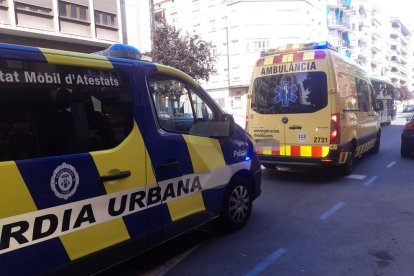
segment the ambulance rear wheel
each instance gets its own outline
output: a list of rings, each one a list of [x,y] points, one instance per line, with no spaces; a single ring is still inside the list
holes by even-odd
[[[251,193],[249,189],[249,184],[247,180],[243,178],[239,177],[232,181],[226,189],[223,199],[221,211],[219,219],[220,224],[224,232],[231,232],[239,229],[244,226],[249,218],[252,208],[252,198]]]
[[[354,146],[352,146],[348,155],[348,157],[345,164],[340,168],[342,174],[344,175],[348,175],[352,173],[353,172],[354,162],[355,156],[354,158],[355,153],[355,149]]]
[[[372,149],[372,153],[376,154],[379,153],[380,147],[380,142],[381,134],[379,131],[378,133],[375,145]]]
[[[402,144],[401,147],[400,151],[402,159],[403,158],[408,158],[409,156],[407,148]]]

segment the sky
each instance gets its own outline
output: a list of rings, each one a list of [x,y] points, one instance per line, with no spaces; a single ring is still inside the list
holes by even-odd
[[[402,21],[402,22],[408,26],[412,29],[414,26],[413,18],[414,14],[413,9],[414,11],[414,1],[406,0],[380,0],[381,4],[390,15],[399,17]]]

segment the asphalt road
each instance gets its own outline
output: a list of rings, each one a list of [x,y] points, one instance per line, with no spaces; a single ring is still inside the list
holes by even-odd
[[[107,271],[100,275],[356,275],[414,275],[414,159],[401,159],[400,154],[400,136],[405,118],[397,118],[392,125],[383,127],[380,153],[376,155],[368,155],[358,160],[353,174],[346,177],[333,174],[326,170],[263,170],[262,187],[262,194],[254,203],[253,211],[247,225],[237,232],[228,235],[216,234],[213,223],[200,230],[196,230]]]

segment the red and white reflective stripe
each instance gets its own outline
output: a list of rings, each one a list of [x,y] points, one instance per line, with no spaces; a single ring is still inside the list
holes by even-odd
[[[269,65],[285,63],[290,62],[296,62],[313,60],[324,59],[326,58],[326,54],[325,51],[308,51],[304,52],[299,52],[284,54],[279,54],[272,56],[262,58],[257,61],[256,66],[265,66]]]
[[[278,147],[262,146],[258,145],[257,148],[257,154],[268,155],[284,156],[303,157],[326,157],[329,153],[329,146],[313,146],[291,145],[282,146]]]

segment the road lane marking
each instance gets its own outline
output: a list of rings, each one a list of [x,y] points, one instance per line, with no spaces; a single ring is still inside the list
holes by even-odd
[[[251,270],[244,275],[245,276],[254,276],[258,275],[265,270],[269,266],[273,263],[279,258],[286,252],[286,250],[282,248],[279,248],[266,258],[263,260],[258,264]]]
[[[387,168],[390,168],[396,164],[396,161],[392,161],[391,163],[387,165]]]
[[[338,203],[323,214],[320,217],[321,220],[325,220],[332,216],[332,215],[344,206],[345,206],[345,203],[343,202],[338,202]]]
[[[362,180],[366,178],[366,175],[351,174],[345,177],[349,179]]]
[[[370,186],[378,177],[379,176],[374,176],[370,178],[370,179],[363,183],[363,186]]]
[[[261,169],[265,169],[266,168],[262,165],[261,164]]]

